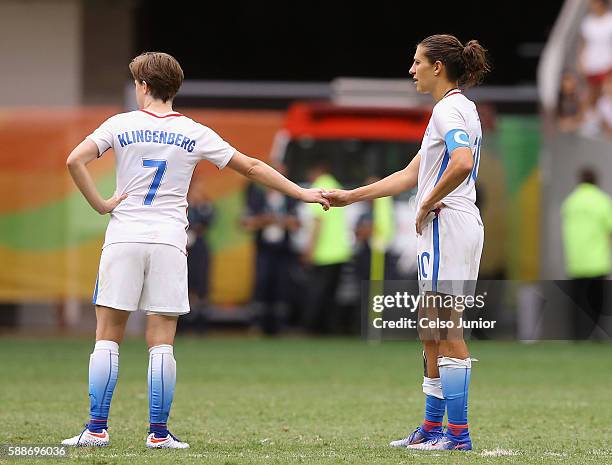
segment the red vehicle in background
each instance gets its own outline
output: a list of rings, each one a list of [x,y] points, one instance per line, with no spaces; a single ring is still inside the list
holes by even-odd
[[[283,129],[277,134],[272,154],[272,159],[285,165],[289,178],[300,184],[307,185],[307,172],[313,160],[323,158],[329,162],[331,172],[345,189],[351,189],[365,184],[368,179],[384,177],[405,167],[417,153],[431,113],[431,108],[414,101],[406,102],[406,98],[379,98],[384,92],[377,94],[369,90],[358,97],[336,97],[332,102],[297,102],[290,107],[286,115]],[[394,199],[394,212],[395,234],[386,251],[398,257],[405,256],[403,269],[408,272],[416,271],[416,240],[414,226],[413,190],[401,194]],[[359,218],[367,210],[367,204],[357,203],[346,208],[350,228],[353,232]],[[308,232],[308,209],[303,208],[301,219],[306,226],[295,240],[298,249],[304,246]]]

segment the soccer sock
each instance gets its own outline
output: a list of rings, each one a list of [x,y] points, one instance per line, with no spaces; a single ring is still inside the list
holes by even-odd
[[[469,439],[468,420],[467,416],[468,408],[468,390],[470,381],[471,369],[471,358],[461,359],[447,357],[441,357],[438,362],[441,378],[442,389],[446,402],[448,418],[447,433],[455,440],[460,442]]]
[[[100,433],[103,429],[107,429],[107,424],[112,397],[117,381],[119,365],[119,347],[116,342],[107,340],[101,340],[96,342],[93,352],[90,356],[89,371],[90,422],[88,424],[89,431]]]
[[[442,422],[444,417],[446,404],[442,391],[442,386],[440,378],[432,378],[424,377],[423,385],[423,391],[426,395],[425,410],[425,415],[423,423],[421,427],[425,432],[436,431],[442,431]]]
[[[176,379],[176,362],[173,355],[173,346],[169,345],[158,345],[149,349],[150,353],[148,373],[149,395],[150,419],[150,431],[154,433],[156,437],[164,437],[168,436],[167,422],[170,410],[172,404]]]

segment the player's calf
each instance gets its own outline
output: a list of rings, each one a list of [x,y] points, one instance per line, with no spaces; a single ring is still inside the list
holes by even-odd
[[[150,427],[150,432],[145,445],[150,448],[166,448],[181,449],[188,448],[189,444],[181,441],[169,432],[167,423],[173,399],[176,380],[176,361],[173,354],[173,346],[168,344],[160,344],[150,348],[148,381],[149,385]]]
[[[78,447],[83,446],[91,446],[96,447],[109,445],[108,424],[107,426],[110,406],[118,375],[119,363],[119,347],[116,342],[108,340],[98,340],[95,345],[93,352],[90,356],[89,375],[90,420],[85,429],[78,435],[62,441],[62,445]]]

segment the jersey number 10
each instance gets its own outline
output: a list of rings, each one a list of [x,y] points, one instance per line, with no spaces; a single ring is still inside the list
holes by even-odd
[[[166,170],[167,164],[167,160],[143,159],[143,167],[148,168],[156,168],[156,170],[147,194],[144,200],[144,205],[152,205],[154,199],[156,195],[158,189],[163,179]]]

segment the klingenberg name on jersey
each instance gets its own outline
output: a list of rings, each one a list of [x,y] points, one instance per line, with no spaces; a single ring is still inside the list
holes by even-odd
[[[184,134],[164,131],[144,129],[137,129],[139,130],[126,131],[117,135],[118,141],[121,147],[140,142],[165,144],[168,145],[174,145],[183,149],[190,153],[194,151],[196,143],[196,140],[192,140]]]

